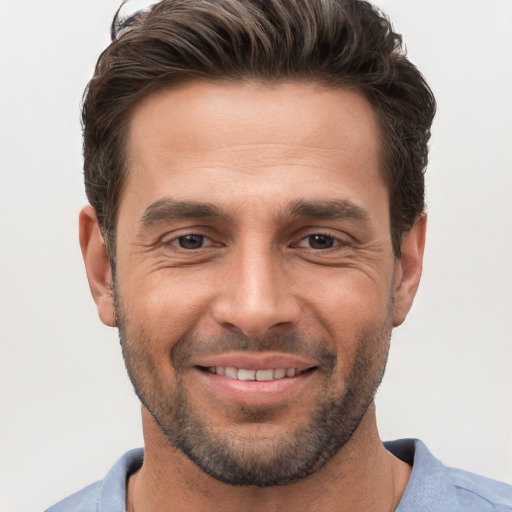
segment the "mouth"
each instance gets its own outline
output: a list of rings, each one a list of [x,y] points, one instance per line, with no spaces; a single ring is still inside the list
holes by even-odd
[[[284,368],[271,368],[255,370],[253,369],[238,368],[231,366],[211,366],[207,367],[197,367],[200,369],[216,375],[223,376],[229,379],[244,381],[257,381],[259,382],[277,380],[295,377],[309,371],[311,371],[316,367],[301,369],[292,367]]]
[[[228,403],[249,406],[277,405],[300,395],[308,386],[320,368],[314,361],[309,361],[292,356],[276,355],[225,354],[200,361],[196,361],[195,370],[206,392],[211,393],[212,399],[220,399]]]

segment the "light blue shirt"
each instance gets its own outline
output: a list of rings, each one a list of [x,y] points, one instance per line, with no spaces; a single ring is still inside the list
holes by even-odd
[[[405,492],[395,512],[512,512],[512,486],[461,470],[446,467],[432,455],[420,440],[404,439],[385,443],[385,447],[392,453],[412,466],[412,473]],[[119,459],[103,480],[95,483],[65,499],[49,509],[45,512],[126,512],[126,486],[128,477],[141,467],[144,453],[142,448],[128,452]]]

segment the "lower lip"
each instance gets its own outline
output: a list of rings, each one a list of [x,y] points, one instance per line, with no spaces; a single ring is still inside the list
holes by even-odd
[[[206,384],[215,394],[231,402],[238,403],[242,405],[263,405],[277,403],[287,399],[298,393],[315,372],[313,371],[307,371],[296,376],[266,381],[245,381],[236,379],[232,379],[197,368],[197,372]]]

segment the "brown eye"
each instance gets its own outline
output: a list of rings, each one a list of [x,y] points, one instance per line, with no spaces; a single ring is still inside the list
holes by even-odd
[[[203,246],[205,237],[203,235],[193,234],[182,236],[177,239],[178,244],[181,248],[190,250],[202,248]]]
[[[307,237],[306,239],[310,248],[319,250],[332,248],[334,246],[335,240],[332,236],[321,234],[315,234]]]

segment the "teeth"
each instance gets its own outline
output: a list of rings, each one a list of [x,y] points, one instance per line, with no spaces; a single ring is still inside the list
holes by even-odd
[[[272,380],[274,377],[274,373],[272,369],[267,369],[269,370],[260,370],[256,372],[256,380],[259,381],[263,381]]]
[[[256,372],[252,370],[239,369],[238,372],[238,380],[251,381],[255,380],[255,376]]]
[[[286,375],[286,369],[282,368],[283,369],[278,369],[274,370],[274,376],[276,379],[280,379],[285,377]]]
[[[255,371],[256,370],[238,369],[234,367],[222,367],[218,366],[216,367],[208,367],[207,370],[212,373],[219,375],[223,375],[231,379],[236,379],[246,381],[267,381],[277,379],[282,379],[286,377],[295,377],[299,372],[294,368],[289,368],[267,369]]]
[[[224,375],[229,378],[234,379],[238,379],[238,371],[236,368],[232,367],[226,367],[224,370]]]

